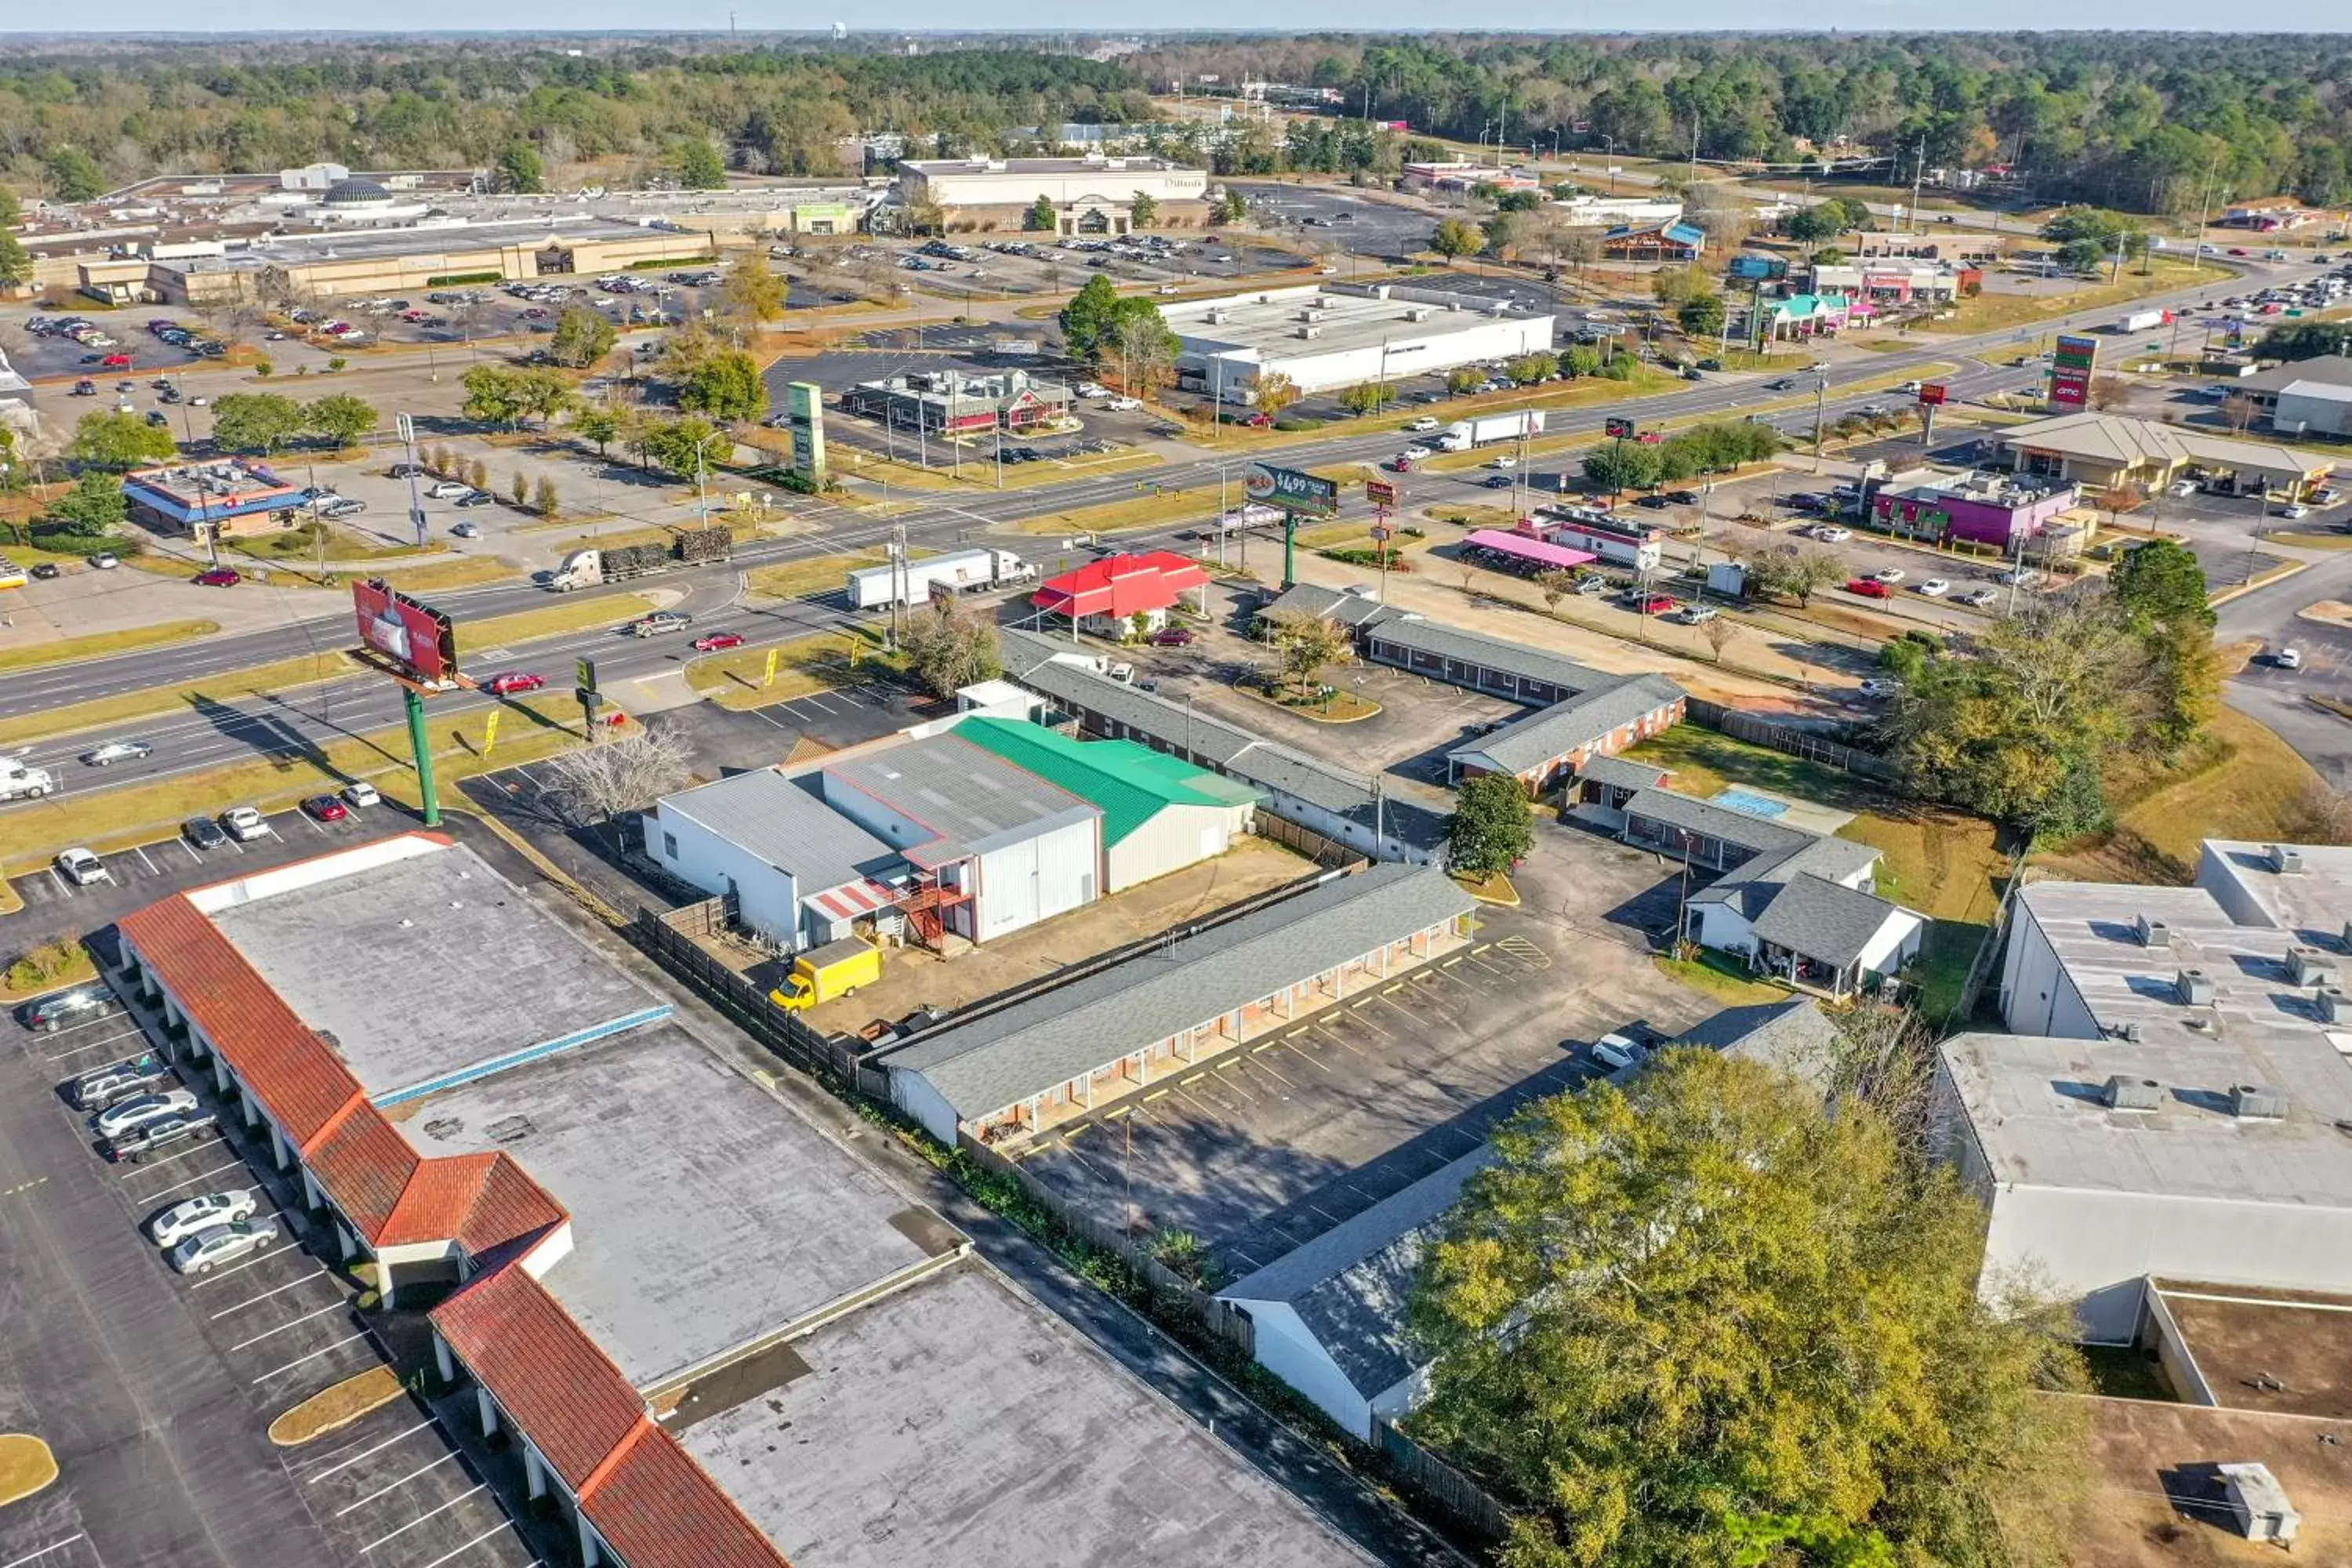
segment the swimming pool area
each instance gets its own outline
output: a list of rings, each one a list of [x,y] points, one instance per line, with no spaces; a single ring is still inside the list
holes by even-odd
[[[1779,818],[1790,809],[1787,802],[1736,786],[1725,789],[1711,798],[1710,804],[1760,818]]]

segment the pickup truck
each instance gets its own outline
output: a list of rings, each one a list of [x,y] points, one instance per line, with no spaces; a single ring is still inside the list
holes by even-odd
[[[213,1113],[199,1110],[175,1112],[142,1124],[119,1136],[105,1141],[105,1153],[110,1161],[142,1165],[158,1155],[201,1139],[212,1131],[217,1120]]]
[[[685,612],[663,610],[651,613],[629,623],[626,628],[631,635],[641,638],[686,628],[692,624],[692,616]]]

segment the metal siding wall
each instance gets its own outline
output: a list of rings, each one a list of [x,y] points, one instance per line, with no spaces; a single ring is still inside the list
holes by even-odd
[[[1214,808],[1191,805],[1172,805],[1164,807],[1111,851],[1114,867],[1111,891],[1117,891],[1177,870],[1201,858],[1201,826],[1214,821],[1219,814]]]
[[[725,894],[731,875],[738,893],[740,919],[752,929],[796,945],[800,938],[797,902],[792,878],[680,814],[657,811],[648,824],[647,847],[651,858],[688,881],[713,895]],[[674,834],[679,847],[675,858],[664,853],[662,834]]]
[[[1099,816],[1090,817],[1052,831],[1036,841],[1038,919],[1050,918],[1100,898]]]
[[[979,926],[976,940],[984,942],[1026,926],[1038,920],[1036,842],[1030,839],[980,857]]]

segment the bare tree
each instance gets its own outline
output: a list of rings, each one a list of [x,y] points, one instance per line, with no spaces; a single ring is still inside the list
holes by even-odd
[[[640,725],[621,737],[563,752],[547,766],[554,780],[549,791],[559,809],[576,826],[599,826],[610,833],[612,820],[622,813],[647,808],[662,796],[682,787],[692,779],[693,744],[682,728],[657,721]]]
[[[1717,663],[1721,664],[1724,650],[1735,634],[1734,625],[1719,616],[1707,621],[1703,634]]]

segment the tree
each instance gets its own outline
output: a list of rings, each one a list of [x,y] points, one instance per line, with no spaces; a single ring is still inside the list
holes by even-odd
[[[51,151],[44,161],[53,187],[58,196],[63,201],[78,203],[94,200],[106,191],[105,174],[92,155],[78,147],[65,144]]]
[[[1721,664],[1724,650],[1736,634],[1734,623],[1719,616],[1706,622],[1703,635],[1717,663]]]
[[[1145,192],[1139,190],[1134,193],[1130,202],[1130,227],[1139,231],[1150,227],[1156,217],[1158,207],[1157,200]]]
[[[526,507],[530,494],[531,486],[530,474],[517,468],[510,476],[509,494],[514,505],[519,509]]]
[[[720,422],[755,418],[764,412],[767,405],[766,391],[757,363],[749,353],[732,350],[709,357],[679,384],[677,395],[679,406],[704,414]]]
[[[618,337],[616,325],[602,311],[582,305],[568,305],[561,310],[548,343],[548,357],[557,365],[573,369],[585,368],[611,352]]]
[[[167,427],[150,425],[138,415],[109,411],[83,416],[77,424],[75,434],[65,453],[74,462],[117,471],[170,459],[176,454],[176,446]]]
[[[502,367],[484,364],[472,367],[460,379],[465,394],[460,411],[469,420],[501,427],[513,427],[524,415],[519,374]]]
[[[499,153],[497,165],[498,181],[502,189],[518,194],[536,194],[545,190],[545,167],[539,153],[528,142],[515,142],[508,144]]]
[[[783,316],[788,297],[785,281],[757,252],[745,252],[730,266],[722,281],[721,297],[724,310],[734,318],[749,323],[765,323]]]
[[[1272,418],[1278,419],[1284,411],[1299,401],[1303,395],[1290,376],[1284,373],[1276,371],[1262,374],[1253,386],[1252,406]]]
[[[1727,315],[1725,301],[1719,294],[1707,293],[1685,300],[1676,310],[1677,323],[1687,337],[1703,338],[1717,336],[1725,330]]]
[[[2167,751],[2177,750],[2201,731],[2218,710],[2221,676],[2220,660],[2211,642],[2216,616],[2209,601],[2206,574],[2192,551],[2173,540],[2151,540],[2130,550],[2109,572],[2107,590],[2145,651],[2149,705],[2147,732]]]
[[[1478,391],[1486,379],[1480,372],[1466,366],[1456,368],[1447,373],[1445,384],[1449,395],[1455,396],[1466,396]]]
[[[213,440],[219,448],[229,452],[274,454],[288,445],[307,426],[302,409],[292,398],[274,394],[234,394],[219,397],[214,407]]]
[[[1800,208],[1790,216],[1783,226],[1788,237],[1799,244],[1811,247],[1832,241],[1844,231],[1843,206],[1833,202],[1824,202]]]
[[[1746,1563],[1994,1564],[2051,1559],[2083,1475],[2086,1418],[2080,1401],[2047,1397],[2087,1383],[2056,1311],[2032,1298],[1980,1299],[1983,1211],[1951,1174],[1910,1155],[1867,1101],[1826,1110],[1820,1090],[1764,1065],[1705,1049],[1668,1048],[1623,1088],[1605,1082],[1531,1103],[1494,1133],[1495,1163],[1473,1178],[1421,1265],[1409,1325],[1431,1361],[1429,1401],[1414,1419],[1421,1433],[1527,1505],[1499,1558],[1506,1568],[1673,1568]],[[1773,1554],[1769,1542],[1878,1542],[1832,1556]]]
[[[1519,213],[1505,210],[1489,215],[1480,225],[1478,230],[1485,253],[1497,259],[1508,259],[1517,243],[1522,228],[1522,222]]]
[[[2192,626],[2210,631],[2217,617],[2208,599],[2209,587],[2204,569],[2192,550],[2174,540],[2156,539],[2134,546],[2115,563],[2108,574],[2108,590],[2136,628],[2155,626]]]
[[[0,226],[13,226],[21,221],[22,212],[20,201],[16,192],[6,185],[0,185]]]
[[[620,433],[620,416],[608,407],[592,405],[584,409],[574,422],[574,427],[582,437],[591,441],[595,447],[600,459],[605,456],[608,445]]]
[[[1711,295],[1715,292],[1714,282],[1703,269],[1694,265],[1669,265],[1659,268],[1652,277],[1653,297],[1661,304],[1674,310],[1688,301]]]
[[[621,736],[562,753],[544,766],[552,782],[547,791],[559,809],[578,826],[601,826],[613,832],[612,820],[625,813],[641,810],[683,787],[693,776],[693,743],[685,729],[656,718],[635,727]]]
[[[560,515],[560,494],[556,482],[551,477],[541,476],[536,483],[535,509],[542,518],[552,519]]]
[[[1814,592],[1845,580],[1849,574],[1845,562],[1826,551],[1780,543],[1759,552],[1748,563],[1748,584],[1754,593],[1787,596],[1803,607]]]
[[[1495,773],[1476,775],[1464,781],[1457,791],[1454,809],[1447,820],[1447,863],[1455,871],[1480,878],[1506,872],[1533,848],[1529,798],[1520,780],[1510,773]]]
[[[32,259],[13,234],[0,228],[0,289],[11,289],[28,283],[33,276],[34,268]]]
[[[1084,363],[1096,363],[1103,337],[1108,331],[1120,299],[1116,287],[1106,274],[1096,273],[1061,310],[1057,318],[1069,358]]]
[[[1438,223],[1429,243],[1429,248],[1449,263],[1462,256],[1474,254],[1483,247],[1485,241],[1482,231],[1463,220],[1449,218]]]
[[[1524,386],[1536,384],[1549,380],[1559,372],[1559,363],[1556,356],[1548,352],[1538,351],[1518,356],[1506,363],[1505,373],[1517,385]]]
[[[302,412],[307,428],[327,438],[337,449],[353,447],[361,437],[376,428],[381,416],[375,406],[354,395],[336,393],[313,401]]]
[[[1610,491],[1655,488],[1664,478],[1664,458],[1660,446],[1617,439],[1594,448],[1580,462],[1587,479],[1599,488]]]
[[[1552,568],[1538,573],[1533,580],[1544,601],[1548,612],[1556,616],[1559,604],[1573,588],[1577,579],[1574,571],[1559,568]]]
[[[2075,273],[2091,273],[2107,263],[2110,254],[2108,247],[2091,238],[2077,238],[2062,243],[2056,249],[2055,259],[2060,267]]]
[[[1053,232],[1058,229],[1058,210],[1049,195],[1041,193],[1024,213],[1024,229],[1033,232]]]
[[[1173,379],[1175,361],[1181,347],[1180,340],[1167,325],[1156,303],[1140,296],[1120,299],[1113,308],[1105,337],[1097,342],[1097,355],[1115,353],[1121,367],[1121,378],[1128,393],[1147,399]]]
[[[467,480],[471,488],[487,495],[490,491],[489,473],[487,462],[479,458],[469,460],[465,466]]]
[[[47,502],[46,515],[72,533],[87,536],[100,536],[121,525],[127,518],[127,505],[120,478],[115,474],[93,470],[82,472],[69,489]]]
[[[2103,374],[2093,378],[2088,390],[2088,400],[2093,408],[2104,411],[2122,407],[2130,401],[2131,386],[2122,376],[2113,374]]]
[[[2352,353],[2352,322],[2300,321],[2271,328],[2255,345],[2252,354],[2259,358],[2296,361],[2326,355]]]
[[[1304,697],[1325,667],[1339,659],[1349,650],[1347,635],[1328,619],[1298,611],[1285,610],[1261,616],[1259,627],[1276,650],[1279,666],[1293,690]]]
[[[1215,217],[1220,223],[1229,226],[1244,224],[1248,218],[1247,200],[1238,189],[1229,186],[1225,191],[1222,200],[1215,209]]]
[[[691,415],[673,419],[648,421],[636,436],[637,444],[649,460],[675,473],[692,476],[699,466],[707,465],[719,428],[705,419]]]
[[[1343,389],[1337,396],[1337,402],[1342,410],[1357,417],[1366,417],[1377,413],[1389,396],[1380,383],[1359,383]]]
[[[697,136],[681,140],[673,150],[672,168],[680,184],[687,190],[721,189],[726,184],[725,164],[717,148],[707,138]]]
[[[900,637],[908,657],[909,673],[932,695],[945,700],[961,688],[998,677],[1003,672],[995,625],[951,599],[936,600],[928,611],[910,616]]]

